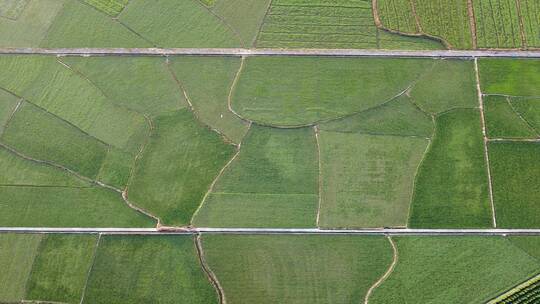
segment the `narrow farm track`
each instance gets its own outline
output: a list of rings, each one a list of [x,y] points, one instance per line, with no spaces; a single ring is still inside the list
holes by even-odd
[[[370,235],[393,236],[463,236],[467,235],[474,236],[497,236],[520,235],[540,235],[540,229],[444,229],[419,229],[397,228],[357,229],[330,229],[308,228],[211,228],[205,227],[193,228],[189,227],[167,228],[160,229],[154,228],[94,228],[42,227],[0,227],[0,233],[46,233],[69,234],[90,234],[113,235],[184,235],[211,234],[235,234],[258,235]]]
[[[466,58],[489,57],[532,58],[540,58],[540,50],[532,50],[528,51],[516,50],[417,50],[413,51],[397,50],[342,49],[300,49],[244,48],[0,48],[0,55],[5,54],[26,54],[68,56],[81,56],[85,57],[96,56],[112,56],[116,55],[147,56],[200,55],[198,56],[233,56],[237,57],[260,56],[320,56],[353,57],[404,57],[427,58]]]
[[[387,270],[380,279],[375,282],[369,289],[366,294],[364,301],[364,304],[368,304],[369,302],[369,298],[375,289],[381,285],[392,273],[398,261],[398,250],[396,245],[390,236],[386,236],[392,248],[393,252],[393,257],[392,261]]]

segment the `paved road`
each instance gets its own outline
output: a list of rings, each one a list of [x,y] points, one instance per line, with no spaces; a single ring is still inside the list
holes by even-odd
[[[4,232],[25,233],[64,233],[79,234],[92,233],[115,234],[143,234],[147,235],[158,234],[195,234],[199,233],[220,234],[309,234],[338,234],[361,235],[428,235],[477,235],[481,236],[494,235],[540,235],[540,229],[410,229],[396,228],[374,229],[297,229],[275,228],[198,228],[167,230],[160,230],[153,228],[44,228],[22,227],[18,228],[6,227],[0,227],[0,233]]]
[[[84,56],[127,55],[141,55],[154,56],[177,55],[195,55],[218,56],[326,56],[359,57],[446,57],[464,58],[485,57],[540,58],[540,51],[493,50],[477,50],[473,51],[459,50],[435,50],[413,51],[387,50],[342,49],[254,49],[232,48],[59,48],[55,49],[35,48],[0,48],[0,54],[38,54]]]

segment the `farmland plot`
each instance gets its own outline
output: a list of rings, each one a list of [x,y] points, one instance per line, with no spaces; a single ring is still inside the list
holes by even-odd
[[[170,59],[170,66],[189,98],[197,117],[204,123],[217,130],[221,133],[229,140],[235,143],[239,144],[247,131],[248,124],[229,111],[228,106],[228,97],[235,77],[240,67],[240,60],[232,57],[189,57],[179,56]]]
[[[540,299],[540,275],[537,275],[526,281],[516,286],[502,295],[488,302],[488,304],[505,304],[510,303],[514,304],[533,303]]]
[[[232,97],[232,107],[243,117],[265,125],[293,126],[308,125],[320,121],[333,119],[371,108],[380,105],[406,90],[414,81],[434,64],[434,60],[414,59],[374,59],[269,57],[249,57],[246,62]]]
[[[271,236],[209,235],[203,237],[203,245],[209,266],[218,278],[224,290],[228,303],[358,303],[363,301],[365,294],[371,285],[382,276],[392,261],[392,249],[388,241],[381,237],[321,236]]]
[[[457,109],[438,116],[436,120],[436,129],[433,142],[421,166],[416,180],[412,204],[411,216],[409,222],[411,227],[420,228],[474,228],[489,227],[491,222],[491,215],[488,188],[487,170],[485,161],[479,111],[472,109]]]
[[[368,302],[375,303],[484,303],[495,295],[518,283],[537,272],[540,266],[539,261],[534,259],[505,239],[500,237],[404,237],[394,238],[396,242],[399,256],[397,265],[391,275],[374,292]]]
[[[377,7],[380,20],[385,27],[386,28],[398,31],[404,33],[419,33],[420,31],[417,25],[410,0],[377,0]]]
[[[530,127],[534,129],[538,136],[540,133],[540,98],[512,98],[511,103],[514,109]]]
[[[540,97],[540,60],[536,59],[482,59],[477,63],[479,64],[480,78],[483,93],[488,94],[502,94],[516,96],[521,96]]]
[[[532,138],[540,136],[527,121],[523,118],[522,114],[517,111],[509,97],[503,96],[488,96],[484,98],[484,102],[486,121],[487,135],[491,138]],[[528,108],[526,104],[525,106],[521,106],[521,112],[528,113]],[[533,106],[531,109],[535,109]]]
[[[343,227],[363,227],[406,226],[415,173],[428,143],[425,138],[393,136],[368,135],[349,133],[320,131],[321,155],[322,196],[320,216],[320,226],[332,228]]]
[[[34,235],[0,234],[0,266],[1,270],[0,275],[0,302],[18,302],[23,299],[25,291],[25,285],[31,270],[31,266],[36,255],[38,247],[42,239],[42,235]]]
[[[520,19],[516,0],[493,0],[491,1],[473,1],[478,35],[478,47],[483,48],[517,48],[524,47],[523,34],[520,29]]]
[[[531,228],[540,226],[540,220],[538,216],[540,209],[538,202],[540,199],[540,190],[537,185],[540,183],[540,167],[537,165],[540,161],[540,144],[536,142],[492,142],[489,144],[490,164],[492,171],[492,178],[494,193],[494,201],[498,222],[501,227],[516,228]]]
[[[520,14],[522,19],[523,28],[525,39],[525,47],[532,48],[540,48],[540,27],[538,26],[540,22],[540,5],[537,1],[533,0],[520,0],[519,3]]]
[[[294,129],[275,129],[253,125],[243,143],[239,154],[219,178],[194,220],[195,225],[199,226],[222,227],[311,227],[315,226],[318,201],[318,185],[317,144],[312,128]]]
[[[225,144],[218,134],[201,125],[189,110],[184,109],[177,112],[160,116],[153,121],[155,125],[148,145],[144,152],[140,162],[135,169],[134,178],[129,187],[130,198],[137,202],[138,206],[142,207],[159,217],[166,225],[183,225],[188,224],[193,214],[200,204],[210,185],[222,167],[227,163],[234,153],[234,146]]]
[[[178,303],[179,299],[184,303],[196,303],[205,304],[218,302],[216,292],[206,277],[198,261],[192,238],[188,236],[102,236],[96,255],[94,264],[89,279],[83,303]]]
[[[77,303],[80,301],[86,281],[87,274],[90,269],[98,237],[94,235],[60,235],[50,234],[44,236],[39,247],[38,253],[32,265],[32,270],[26,286],[26,294],[24,298],[27,300],[62,302],[63,303]]]
[[[128,4],[129,0],[84,0],[84,2],[94,7],[99,10],[104,12],[109,15],[113,17],[115,17],[119,15],[125,7]]]

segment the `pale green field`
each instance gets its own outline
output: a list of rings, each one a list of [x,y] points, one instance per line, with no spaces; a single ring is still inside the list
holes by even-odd
[[[348,133],[320,131],[321,160],[322,196],[320,215],[320,226],[330,228],[341,228],[406,226],[411,199],[414,179],[417,169],[428,144],[428,139],[422,138],[391,136],[369,135],[354,133]]]
[[[203,245],[208,265],[218,278],[229,303],[361,303],[369,287],[382,276],[392,261],[392,249],[388,241],[381,237],[319,236],[270,236],[208,235],[203,237]]]
[[[520,282],[540,270],[540,262],[531,257],[516,247],[508,240],[502,237],[449,237],[445,236],[427,237],[404,237],[394,238],[397,244],[399,258],[396,266],[391,274],[373,293],[369,300],[372,304],[417,303],[441,304],[452,303],[484,303],[495,295]]]
[[[228,98],[234,78],[240,66],[240,59],[232,57],[194,57],[178,56],[170,58],[172,70],[189,97],[196,115],[202,122],[224,134],[229,140],[235,143],[240,143],[245,135],[248,127],[247,123],[242,120],[229,111],[228,106]]]
[[[511,99],[504,96],[486,96],[484,99],[484,108],[486,120],[486,128],[488,137],[493,138],[533,138],[539,136],[539,135],[526,120],[521,117],[512,103]],[[536,111],[540,114],[540,109]],[[526,111],[528,109],[521,109]]]
[[[323,120],[334,119],[362,111],[383,104],[405,90],[419,77],[428,71],[433,64],[434,60],[416,59],[371,59],[296,57],[249,57],[246,61],[232,99],[232,108],[244,117],[266,125],[294,126],[311,124]]]
[[[25,291],[25,284],[30,274],[32,264],[37,252],[38,247],[42,239],[42,235],[28,235],[6,234],[0,234],[0,269],[3,269],[0,273],[0,302],[17,302],[23,299]]]
[[[315,135],[311,128],[291,129],[277,129],[252,125],[243,143],[239,154],[218,180],[211,193],[194,220],[194,224],[198,226],[270,227],[314,227],[315,223],[318,201],[318,159]]]

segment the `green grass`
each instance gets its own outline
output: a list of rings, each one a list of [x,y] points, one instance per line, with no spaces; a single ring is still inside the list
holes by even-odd
[[[257,1],[247,0],[218,0],[212,10],[215,13],[220,16],[233,28],[237,31],[245,47],[251,47],[254,43],[260,27],[270,2],[270,0],[261,0]]]
[[[488,192],[488,182],[479,111],[471,109],[457,109],[437,117],[435,137],[429,150],[419,170],[415,185],[410,220],[410,226],[416,228],[478,228],[491,227],[491,213]]]
[[[64,166],[85,176],[92,178],[96,177],[107,152],[107,146],[103,143],[91,137],[72,125],[62,120],[31,104],[25,102],[19,108],[10,122],[0,140],[19,152],[36,159],[50,161]]]
[[[151,219],[129,208],[122,199],[119,193],[95,187],[83,188],[24,186],[0,186],[0,226],[19,227],[151,227],[155,225]]]
[[[321,154],[322,198],[320,216],[320,226],[330,228],[345,227],[349,228],[362,227],[406,226],[408,213],[412,193],[414,177],[428,143],[426,139],[409,137],[366,135],[361,134],[332,132],[322,131],[320,135]]]
[[[336,120],[321,124],[319,129],[330,131],[363,133],[370,134],[391,135],[412,136],[431,137],[434,127],[432,119],[412,103],[410,98],[403,95],[394,100],[375,108]]]
[[[171,58],[171,67],[182,86],[186,91],[192,103],[198,118],[204,123],[218,130],[234,143],[240,143],[247,131],[247,124],[228,110],[228,96],[234,78],[240,66],[240,62],[238,58],[230,57],[201,57],[179,56]]]
[[[483,94],[504,94],[518,96],[540,96],[540,60],[536,59],[481,59],[478,63]]]
[[[486,122],[487,135],[491,138],[529,138],[538,136],[538,133],[534,129],[529,126],[527,122],[522,119],[514,108],[509,98],[502,96],[486,96],[484,99],[484,107]]]
[[[464,107],[471,108],[478,106],[478,100],[475,82],[475,75],[472,61],[466,60],[445,59],[436,61],[436,65],[429,72],[424,74],[410,91],[410,96],[424,111],[432,113],[440,113],[451,109]]]
[[[29,2],[29,0],[1,0],[0,3],[0,17],[8,18],[9,19],[16,20],[20,14],[21,14],[25,7]]]
[[[168,70],[165,61],[162,57],[126,57],[111,56],[107,57],[91,57],[87,58],[75,57],[67,57],[62,59],[67,63],[82,73],[104,92],[110,100],[116,104],[151,116],[155,116],[184,108],[187,106],[184,96]]]
[[[506,239],[499,237],[450,237],[446,236],[430,237],[405,237],[395,238],[399,254],[398,262],[394,270],[384,283],[376,289],[368,301],[373,304],[382,303],[427,303],[431,304],[462,303],[484,303],[496,294],[517,283],[536,272],[540,266],[538,262],[514,246]]]
[[[233,96],[232,106],[240,115],[265,124],[291,126],[310,124],[317,121],[331,119],[368,109],[384,103],[405,89],[433,64],[433,60],[415,59],[357,59],[346,58],[248,57]]]
[[[155,129],[136,169],[133,181],[129,188],[130,200],[159,217],[166,225],[183,225],[188,224],[194,212],[199,206],[204,195],[208,190],[210,185],[221,169],[233,155],[234,149],[232,145],[226,145],[218,134],[204,127],[197,121],[189,110],[185,109],[171,114],[158,117],[154,122]]]
[[[203,272],[198,260],[191,236],[103,236],[100,243],[89,280],[83,303],[97,304],[102,303],[179,303],[217,303],[217,294]]]
[[[14,96],[0,89],[0,136],[3,132],[6,124],[10,119],[15,108],[20,100]]]
[[[0,185],[9,185],[13,186],[18,185],[45,186],[87,186],[89,184],[64,171],[47,165],[38,163],[24,159],[9,151],[4,148],[0,148],[0,166],[3,170],[0,170]]]
[[[540,143],[514,142],[491,142],[489,146],[490,164],[492,172],[493,194],[498,226],[508,228],[531,228],[540,226],[540,218],[538,214],[540,207],[538,203],[540,199],[540,190],[538,186],[540,183],[540,167],[537,165],[540,161]]]
[[[176,1],[164,0],[149,1],[143,0],[131,0],[129,4],[124,10],[120,18],[121,21],[159,47],[198,47],[202,48],[221,47],[240,47],[240,41],[233,33],[219,18],[214,15],[197,0],[188,0],[180,2]]]
[[[5,234],[0,234],[0,269],[3,269],[0,273],[0,302],[17,302],[23,299],[25,290],[25,285],[30,273],[35,256],[36,256],[38,247],[43,235],[33,234]]]
[[[533,128],[534,128],[537,134],[540,134],[540,98],[531,99],[525,98],[512,98],[511,103],[517,113],[519,113],[528,124]]]
[[[65,1],[63,0],[40,0],[38,1],[29,1],[22,11],[18,15],[16,19],[0,18],[0,45],[7,47],[38,47],[58,13],[61,11]],[[10,2],[22,2],[18,0],[7,1]],[[2,0],[4,3],[6,0]]]
[[[26,291],[25,300],[42,300],[67,303],[79,303],[86,281],[87,274],[90,269],[97,239],[96,235],[72,235],[50,234],[44,237],[32,267],[32,271],[26,287]]]
[[[392,250],[388,241],[381,237],[321,236],[271,236],[209,235],[203,237],[203,245],[208,265],[219,279],[228,303],[361,303],[369,287],[385,272],[392,260]]]
[[[203,205],[194,222],[198,226],[270,227],[315,227],[316,212],[318,203],[318,165],[316,140],[312,128],[290,129],[277,129],[253,125],[242,145],[240,154],[227,168],[214,186],[213,191],[209,198]]]
[[[62,9],[55,18],[46,35],[39,44],[40,47],[140,47],[151,47],[152,44],[131,31],[105,14],[87,5],[80,1],[71,1],[65,1]]]

